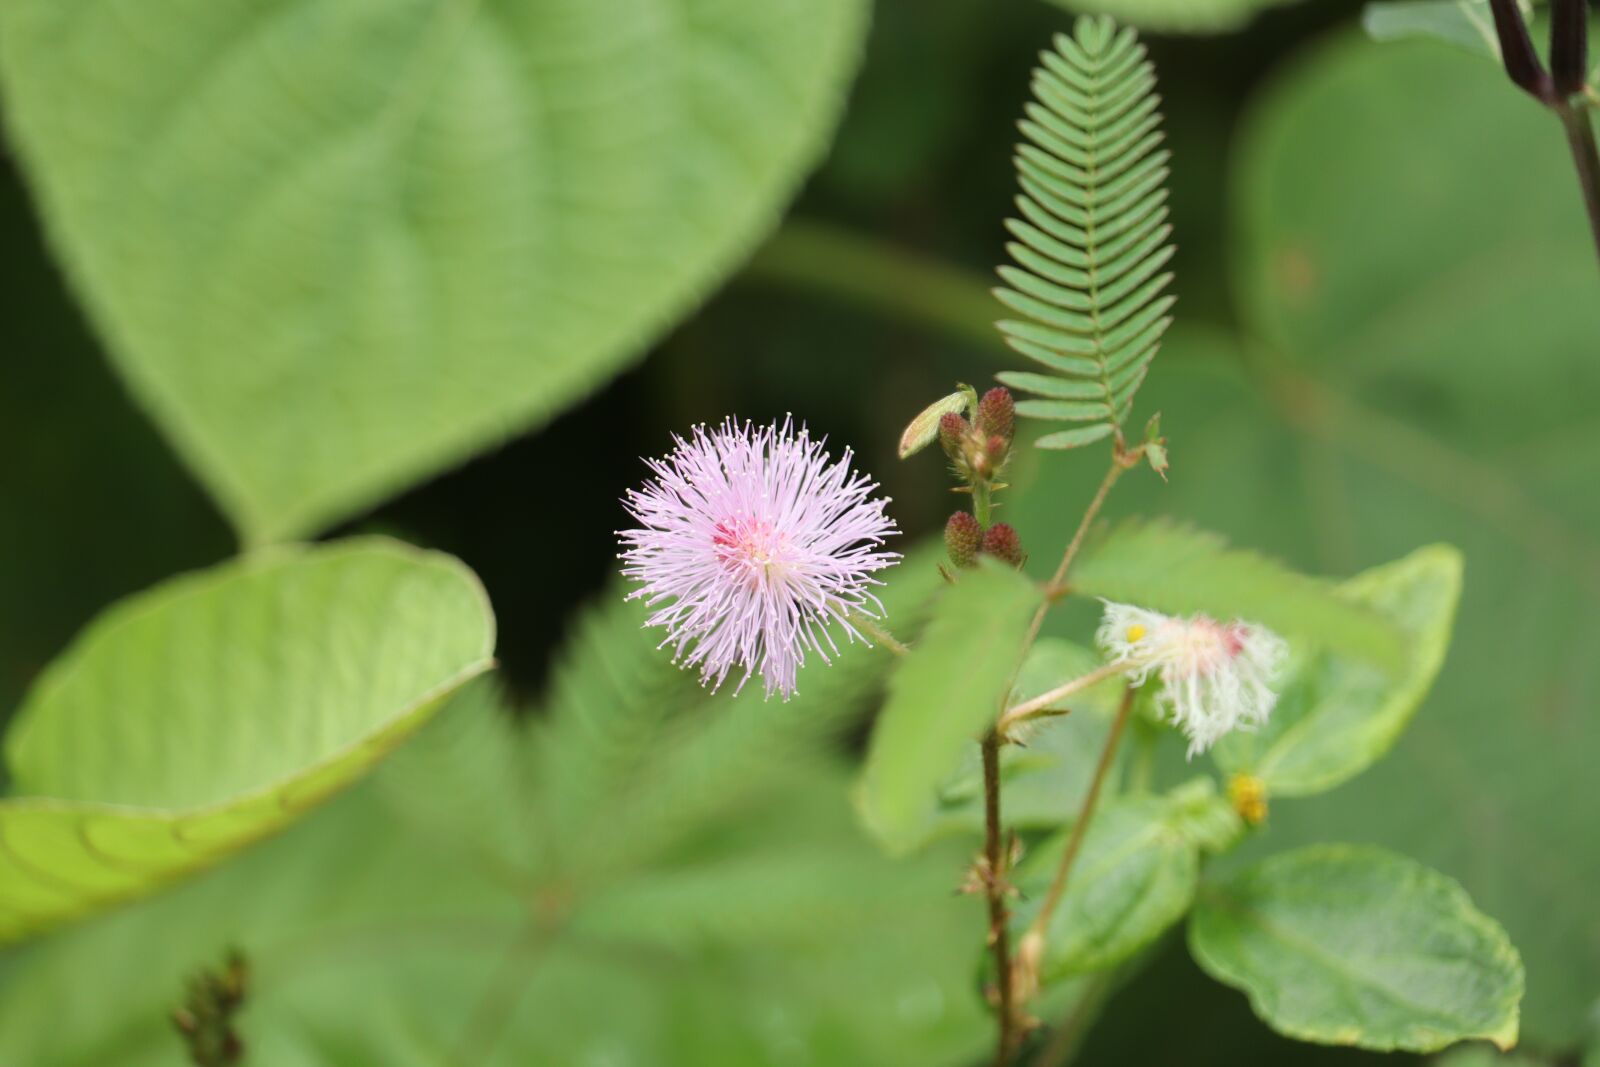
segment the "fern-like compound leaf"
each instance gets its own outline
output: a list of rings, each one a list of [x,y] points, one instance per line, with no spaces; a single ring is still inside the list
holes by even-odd
[[[1006,385],[1033,396],[1017,404],[1018,413],[1035,418],[1085,424],[1040,438],[1039,447],[1064,450],[1089,444],[1115,433],[1127,416],[1171,319],[1174,297],[1165,292],[1173,276],[1165,269],[1173,254],[1167,204],[1168,153],[1164,148],[1153,67],[1133,29],[1119,29],[1109,18],[1082,17],[1071,36],[1057,35],[1053,50],[1042,52],[1020,127],[1026,139],[1014,157],[1022,192],[1015,201],[1021,217],[1007,221],[1013,265],[998,268],[1006,287],[995,289],[998,299],[1025,318],[997,324],[1007,343],[1051,372],[1007,372],[998,376]]]

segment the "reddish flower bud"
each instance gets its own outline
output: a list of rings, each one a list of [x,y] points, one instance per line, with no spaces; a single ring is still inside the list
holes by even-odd
[[[998,436],[1008,445],[1014,436],[1016,408],[1012,395],[1005,387],[995,387],[986,392],[979,402],[977,413],[977,424],[985,437]]]
[[[971,513],[963,511],[954,513],[947,523],[945,531],[945,541],[950,559],[957,567],[969,567],[974,565],[983,537],[983,533],[976,519]]]
[[[1015,566],[1020,566],[1023,560],[1023,555],[1018,534],[1011,525],[1003,523],[993,525],[984,535],[982,542],[982,551]]]
[[[960,462],[963,458],[963,442],[969,427],[966,419],[958,413],[950,412],[940,417],[938,434],[941,447],[950,459]]]

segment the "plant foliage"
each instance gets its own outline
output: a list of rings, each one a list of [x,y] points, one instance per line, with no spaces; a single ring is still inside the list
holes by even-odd
[[[110,608],[39,679],[5,741],[14,794],[0,804],[0,941],[11,940],[150,891],[281,828],[360,776],[424,722],[456,688],[490,668],[495,624],[483,590],[471,572],[452,558],[375,539],[266,553],[176,580]]]
[[[1006,246],[1016,265],[998,269],[1007,286],[995,291],[1001,302],[1026,317],[997,324],[1010,347],[1043,365],[1051,373],[1007,372],[997,376],[1008,385],[1037,397],[1017,404],[1020,415],[1085,425],[1046,435],[1036,443],[1044,449],[1073,448],[1103,439],[1121,427],[1170,322],[1174,297],[1164,294],[1172,276],[1164,270],[1172,256],[1166,187],[1169,153],[1163,147],[1154,70],[1133,30],[1117,28],[1108,18],[1079,18],[1073,37],[1057,35],[1054,50],[1042,52],[1020,128],[1026,137],[1015,158],[1022,193],[1015,201],[1022,217],[1007,222],[1015,241]]]

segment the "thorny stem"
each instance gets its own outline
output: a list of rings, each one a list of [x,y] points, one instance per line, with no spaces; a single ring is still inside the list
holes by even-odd
[[[994,1067],[1007,1067],[1015,1039],[1016,1011],[1009,942],[1009,910],[1006,899],[1007,885],[1007,850],[1001,827],[999,759],[1001,740],[997,731],[991,730],[982,740],[982,759],[985,803],[985,839],[984,854],[987,871],[983,882],[987,900],[990,929],[989,936],[996,966],[998,1024]]]
[[[1136,686],[1128,685],[1125,690],[1109,734],[1100,754],[1093,777],[1073,825],[1072,831],[1050,887],[1038,913],[1028,929],[1025,939],[1042,937],[1067,887],[1069,875],[1079,852],[1088,826],[1095,812],[1101,790],[1128,721],[1137,691]]]
[[[1003,739],[1010,728],[1047,710],[1055,703],[1129,670],[1133,665],[1127,661],[1104,665],[1086,674],[1071,680],[1039,696],[1013,706],[1005,711],[998,723],[997,730]]]

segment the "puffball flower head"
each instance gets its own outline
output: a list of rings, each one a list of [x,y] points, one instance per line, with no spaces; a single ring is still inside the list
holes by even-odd
[[[900,558],[881,547],[898,529],[884,511],[888,499],[873,496],[877,483],[851,469],[851,450],[835,462],[818,441],[789,419],[760,428],[730,419],[714,429],[698,426],[663,459],[647,460],[652,476],[639,491],[629,491],[623,503],[639,527],[620,532],[624,576],[642,584],[628,595],[656,609],[645,625],[665,628],[675,663],[699,669],[702,683],[717,688],[736,667],[744,671],[737,688],[759,671],[768,697],[795,693],[797,672],[811,651],[828,663],[838,648],[827,629],[835,622],[849,638],[865,640],[848,619],[852,613],[876,618],[883,610],[871,587],[882,583],[872,576]]]
[[[1165,717],[1181,728],[1189,740],[1188,756],[1204,751],[1233,729],[1252,729],[1266,722],[1277,701],[1276,685],[1287,657],[1287,647],[1282,638],[1264,627],[1237,620],[1224,624],[1202,614],[1183,619],[1128,605],[1107,601],[1097,641],[1113,663],[1130,664],[1130,682],[1141,685],[1153,674],[1162,684],[1154,699]]]

